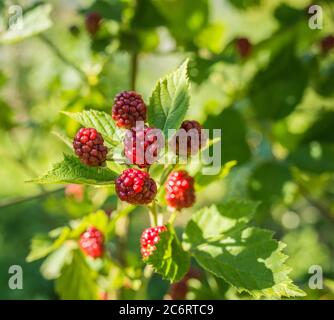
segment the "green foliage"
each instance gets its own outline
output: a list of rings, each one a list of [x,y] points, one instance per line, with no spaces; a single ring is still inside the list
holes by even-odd
[[[36,6],[35,8],[23,14],[22,21],[22,27],[19,27],[8,30],[0,34],[0,43],[4,44],[8,44],[18,42],[23,40],[27,38],[40,33],[46,30],[52,26],[52,22],[50,18],[50,15],[52,7],[49,3],[44,5]]]
[[[263,296],[271,298],[301,296],[305,294],[294,285],[288,275],[290,269],[284,264],[286,257],[281,251],[284,245],[273,239],[271,232],[257,228],[247,227],[248,223],[255,211],[257,204],[249,202],[237,202],[233,201],[224,204],[203,209],[195,213],[186,228],[184,240],[189,246],[193,256],[202,267],[217,276],[222,278],[240,291],[245,291],[257,298]]]
[[[253,108],[259,118],[278,119],[284,118],[292,112],[301,101],[308,82],[306,71],[300,60],[296,57],[293,43],[288,43],[286,47],[285,45],[271,60],[265,69],[259,71],[255,76],[250,85],[249,91],[251,102]]]
[[[60,247],[68,237],[70,233],[70,229],[68,228],[62,228],[61,231],[56,240],[51,240],[50,236],[40,235],[36,235],[32,240],[31,245],[30,252],[26,259],[28,263],[29,262],[30,262],[43,258]]]
[[[69,263],[64,266],[60,277],[56,281],[56,291],[61,299],[68,300],[94,300],[98,299],[98,287],[96,281],[97,273],[92,270],[88,265],[81,251],[77,250],[73,252],[72,257]]]
[[[296,166],[300,169],[305,171],[317,173],[332,172],[334,171],[334,144],[323,143],[313,142],[309,144],[301,146],[295,151],[290,154],[288,160],[291,164]]]
[[[164,279],[167,279],[171,282],[176,282],[180,280],[184,277],[190,266],[190,257],[188,253],[184,251],[172,226],[167,224],[168,231],[159,234],[160,240],[156,245],[156,249],[153,253],[145,262],[153,267],[153,268],[157,273],[161,274]]]
[[[105,140],[111,144],[115,144],[120,139],[121,133],[112,120],[111,116],[105,112],[94,110],[85,110],[81,112],[72,113],[70,112],[62,112],[71,118],[75,120],[85,127],[94,128],[100,133],[101,133]]]
[[[283,164],[278,163],[269,161],[261,164],[256,167],[253,172],[249,180],[249,191],[252,198],[256,200],[260,200],[266,203],[270,203],[281,198],[283,195],[283,190],[286,183],[292,179],[290,172],[287,166]],[[275,183],[272,182],[275,181]]]
[[[240,113],[234,109],[229,108],[224,110],[219,114],[215,116],[210,114],[205,122],[204,121],[203,127],[209,129],[222,128],[221,141],[216,143],[221,143],[221,163],[224,164],[229,161],[237,161],[239,165],[245,163],[250,157],[250,149],[247,143],[246,138],[246,127],[245,122]]]
[[[148,113],[148,118],[151,125],[162,130],[166,137],[168,136],[168,129],[178,129],[180,126],[188,109],[190,96],[189,95],[189,84],[187,72],[188,60],[187,60],[174,72],[159,80],[154,89],[150,98]]]
[[[117,174],[106,167],[89,167],[81,163],[81,162],[77,157],[70,155],[64,155],[64,160],[54,165],[52,169],[42,177],[31,180],[29,182],[44,184],[51,184],[49,183],[58,184],[69,183],[80,184],[103,185],[108,185],[113,184],[115,179],[117,178]]]

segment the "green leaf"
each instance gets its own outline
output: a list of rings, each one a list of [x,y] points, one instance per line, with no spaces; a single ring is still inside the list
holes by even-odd
[[[156,0],[151,1],[166,21],[169,31],[177,42],[185,46],[189,44],[191,47],[194,37],[205,28],[208,23],[209,17],[209,11],[208,0],[171,0],[167,1],[163,0]]]
[[[103,185],[108,185],[113,184],[118,175],[106,167],[90,167],[83,164],[77,157],[70,155],[64,155],[64,160],[54,165],[52,169],[42,177],[31,180],[27,182],[31,182],[45,184],[60,184],[69,183],[80,184]]]
[[[176,282],[182,279],[186,273],[189,269],[190,265],[190,257],[188,253],[184,251],[180,243],[174,230],[171,225],[167,225],[168,231],[159,234],[160,240],[156,245],[156,249],[150,257],[144,261],[148,264],[152,266],[156,273],[161,274],[164,279],[167,279],[171,282]]]
[[[221,141],[216,143],[221,143],[221,163],[223,164],[229,161],[233,161],[234,160],[238,162],[238,164],[242,164],[249,160],[251,155],[250,148],[246,140],[246,124],[243,118],[239,112],[231,108],[227,108],[217,115],[209,115],[206,121],[204,122],[203,127],[207,129],[221,129]],[[209,154],[212,154],[211,150]]]
[[[6,31],[0,35],[0,43],[6,44],[13,43],[20,41],[44,31],[51,27],[52,23],[50,18],[50,14],[52,7],[49,3],[44,5],[40,5],[33,9],[23,14],[22,19],[22,27],[18,26],[15,28]]]
[[[56,284],[55,288],[61,299],[66,300],[98,300],[98,287],[96,281],[97,275],[87,264],[83,255],[80,250],[75,250],[73,254],[71,261],[63,267],[60,277],[56,280]]]
[[[248,185],[248,189],[251,196],[255,200],[260,200],[267,203],[270,203],[283,197],[284,186],[292,179],[289,169],[286,165],[276,162],[272,161],[268,161],[260,164],[255,167],[249,179]]]
[[[0,101],[0,108],[1,112],[0,121],[0,128],[7,130],[11,129],[14,125],[14,121],[13,119],[14,113],[12,109],[5,101],[1,100]],[[1,78],[0,80],[1,82]]]
[[[203,187],[208,185],[218,180],[224,179],[236,165],[238,161],[229,161],[222,166],[220,172],[216,175],[205,175],[199,170],[197,174],[195,176],[195,180],[197,185]]]
[[[65,243],[59,248],[50,254],[45,260],[41,266],[40,270],[44,278],[50,280],[56,279],[61,275],[61,271],[65,263],[69,262],[71,260],[72,256],[72,252],[76,247],[77,249],[76,243],[73,241],[69,241]]]
[[[272,238],[272,232],[246,226],[254,213],[257,205],[251,202],[241,202],[233,201],[203,209],[193,215],[186,228],[184,236],[185,244],[190,247],[192,255],[203,268],[226,281],[240,292],[244,291],[257,298],[262,296],[273,298],[300,296],[304,295],[303,291],[294,285],[288,275],[291,270],[284,264],[287,257],[281,252],[285,245],[278,242]]]
[[[309,144],[302,146],[295,151],[290,154],[287,160],[290,164],[297,166],[299,169],[315,173],[334,172],[334,144],[328,143],[323,143],[313,142]]]
[[[91,12],[98,12],[103,18],[107,19],[111,19],[120,22],[122,18],[122,12],[124,5],[125,4],[121,1],[117,0],[95,0],[90,7],[81,10],[82,13],[87,14]]]
[[[308,82],[308,76],[306,71],[300,60],[295,54],[294,49],[294,44],[290,42],[279,51],[271,60],[266,68],[257,73],[251,82],[249,92],[252,106],[259,118],[279,119],[284,118],[292,112],[301,101]]]
[[[189,93],[189,84],[187,72],[188,60],[186,60],[176,71],[159,80],[156,85],[151,95],[148,110],[148,117],[150,125],[154,127],[162,130],[166,137],[168,136],[168,129],[179,129],[188,109],[190,96]]]
[[[73,148],[73,143],[71,139],[67,137],[64,133],[57,131],[53,131],[52,134],[53,134],[66,144],[72,151]]]
[[[52,240],[49,235],[36,235],[32,240],[31,245],[30,252],[26,259],[27,262],[30,262],[43,258],[60,247],[68,237],[70,233],[70,229],[66,227],[62,228],[61,232],[58,236],[56,240]]]
[[[81,112],[74,112],[76,113],[61,111],[66,115],[78,122],[85,127],[89,127],[94,128],[100,133],[101,133],[105,140],[110,143],[113,144],[118,141],[121,141],[121,134],[120,130],[116,127],[114,122],[109,114],[101,111],[90,109],[92,110],[85,110]]]

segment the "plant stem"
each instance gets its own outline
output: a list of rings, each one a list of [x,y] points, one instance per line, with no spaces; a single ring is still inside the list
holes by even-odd
[[[173,225],[177,215],[180,211],[178,210],[174,210],[176,211],[173,211],[169,219],[168,223],[172,225]]]
[[[22,203],[34,200],[43,198],[56,193],[60,192],[64,190],[64,188],[63,187],[58,189],[49,191],[45,191],[33,196],[27,197],[21,197],[9,199],[2,200],[0,203],[0,209],[7,208],[11,206],[17,205]]]
[[[138,70],[138,54],[137,52],[133,52],[131,56],[131,62],[130,79],[130,86],[131,90],[135,91],[136,89],[136,85]]]
[[[155,200],[149,208],[150,219],[151,227],[159,225],[158,224],[158,217],[156,207],[156,205]]]

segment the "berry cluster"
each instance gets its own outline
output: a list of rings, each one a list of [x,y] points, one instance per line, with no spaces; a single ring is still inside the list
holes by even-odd
[[[142,234],[141,237],[141,253],[143,258],[146,258],[150,256],[156,248],[155,246],[159,241],[160,239],[159,234],[162,232],[168,231],[167,230],[166,226],[156,226],[158,227],[153,227],[145,229]]]
[[[184,208],[188,208],[192,206],[195,200],[194,180],[186,171],[182,170],[180,171],[176,171],[171,173],[168,178],[165,185],[166,193],[166,199],[168,206],[179,210]]]
[[[125,135],[124,144],[124,153],[129,162],[141,168],[149,167],[156,159],[162,146],[163,138],[158,136],[161,132],[147,126],[135,127],[137,121],[146,121],[146,106],[141,96],[133,91],[125,91],[117,95],[112,110],[112,116],[118,127],[130,129]],[[115,189],[120,200],[137,205],[148,205],[153,201],[157,193],[157,185],[148,173],[134,168],[128,168],[121,173],[115,182]],[[81,128],[77,133],[73,142],[74,151],[83,163],[89,166],[100,166],[105,163],[108,151],[101,134],[93,128]],[[170,174],[165,184],[167,205],[178,210],[191,207],[195,201],[194,180],[186,171],[175,171]],[[199,151],[204,144],[201,125],[196,121],[183,121],[179,132],[185,132],[187,136],[185,152],[180,151],[179,145],[181,144],[179,135],[175,138],[176,148],[176,154],[188,156]],[[81,248],[85,254],[94,258],[102,256],[104,238],[102,233],[94,227],[90,227],[81,235],[79,243]],[[159,233],[168,230],[164,225],[145,229],[141,237],[141,251],[143,258],[147,258],[156,249],[155,245],[160,241]]]
[[[104,241],[104,237],[101,231],[96,228],[92,226],[85,231],[85,232],[81,234],[80,241],[79,240],[80,247],[85,254],[95,259],[102,256],[104,251],[104,247],[103,245]]]
[[[121,175],[116,179],[116,190],[117,194],[122,201],[125,201],[131,204],[138,204],[143,205],[148,204],[153,201],[157,192],[157,187],[155,181],[151,178],[150,178],[149,174],[138,169],[130,168],[123,171]]]
[[[74,151],[83,163],[89,166],[99,166],[103,165],[106,159],[107,154],[108,150],[104,145],[104,140],[101,135],[101,134],[97,132],[95,128],[81,128],[76,135],[73,142]]]
[[[146,115],[147,109],[145,103],[140,95],[133,91],[125,91],[120,93],[116,96],[114,100],[114,104],[112,108],[112,118],[115,120],[118,127],[126,128],[131,129],[129,128],[135,127],[137,121],[141,121],[146,122]]]

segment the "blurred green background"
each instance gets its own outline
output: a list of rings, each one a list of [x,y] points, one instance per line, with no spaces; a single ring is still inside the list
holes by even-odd
[[[235,159],[238,163],[224,182],[210,184],[207,190],[198,194],[197,206],[232,198],[247,198],[262,201],[256,224],[275,230],[275,235],[287,244],[288,263],[293,269],[292,277],[308,294],[305,299],[330,299],[334,297],[333,285],[334,267],[334,133],[334,50],[328,50],[324,39],[334,33],[334,4],[330,1],[314,1],[323,8],[323,28],[314,30],[309,28],[308,1],[298,0],[173,0],[23,1],[1,1],[0,6],[0,164],[0,299],[56,299],[52,283],[44,279],[39,271],[40,263],[26,263],[30,240],[37,233],[46,232],[61,225],[70,219],[82,216],[100,207],[107,209],[113,208],[112,192],[102,189],[86,189],[83,201],[65,195],[64,187],[32,185],[24,182],[39,175],[61,158],[67,147],[57,136],[64,133],[73,137],[79,125],[60,114],[61,110],[74,111],[93,108],[110,112],[114,96],[120,91],[135,88],[147,100],[157,79],[176,68],[186,57],[190,57],[191,104],[187,118],[199,120],[205,128],[222,128],[222,164]],[[22,265],[24,273],[24,290],[9,290],[8,285],[8,268],[14,264]],[[311,265],[322,265],[325,280],[323,290],[308,289],[309,269]],[[131,225],[130,249],[138,251],[137,240],[145,223],[133,214]],[[24,29],[9,30],[8,24],[13,14],[13,4],[23,9]],[[92,12],[98,12],[102,18],[99,30],[93,34],[88,31],[86,16]],[[210,298],[239,298],[234,293],[223,291],[218,295],[210,295],[210,289],[203,284],[203,293],[197,287],[197,297]],[[152,285],[152,298],[162,298],[164,287]],[[248,38],[249,53],[240,48],[240,38]]]

